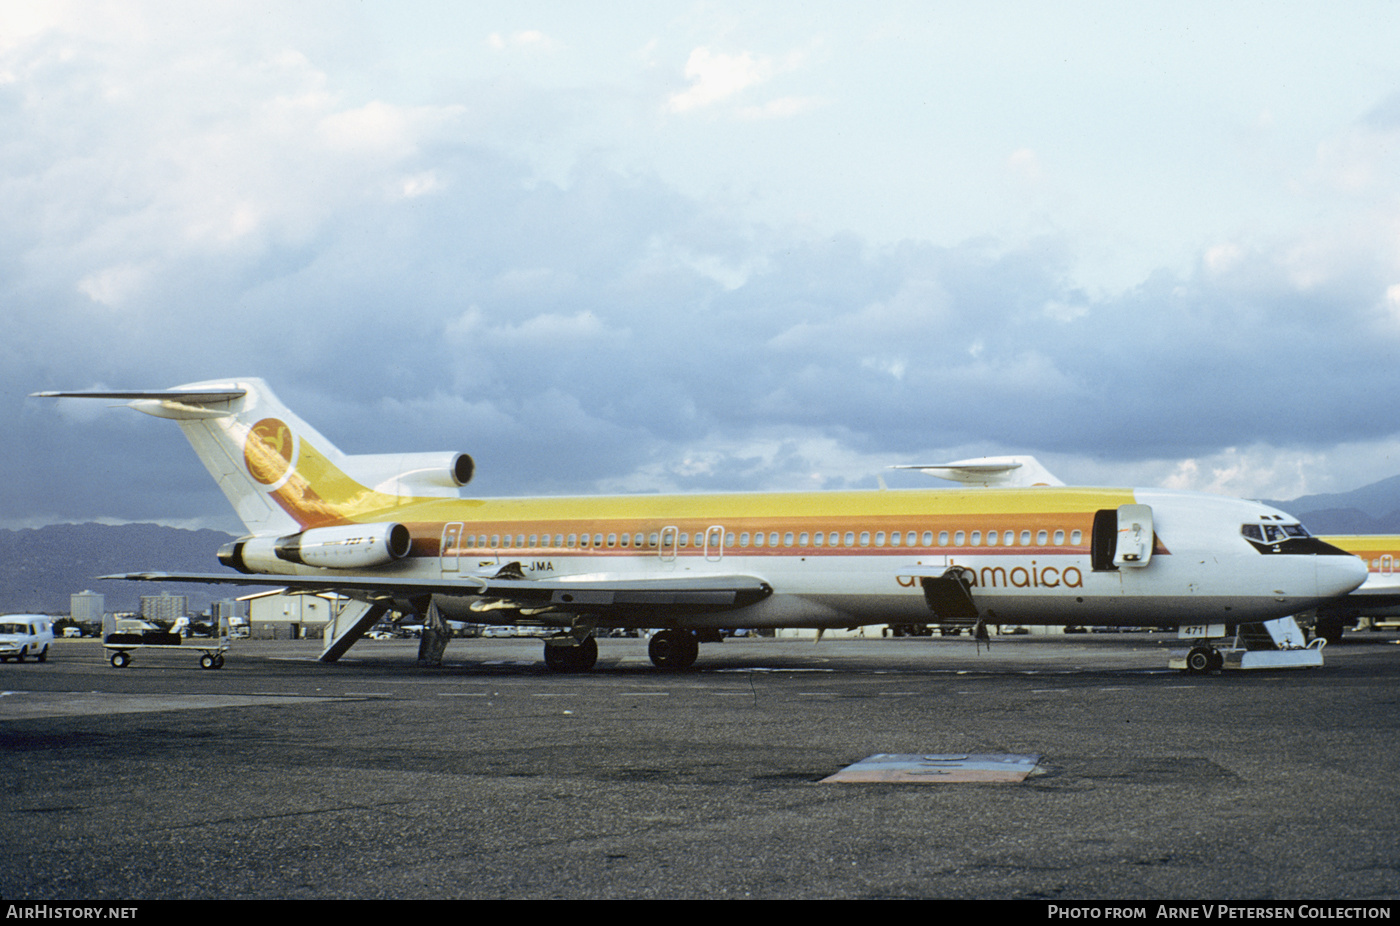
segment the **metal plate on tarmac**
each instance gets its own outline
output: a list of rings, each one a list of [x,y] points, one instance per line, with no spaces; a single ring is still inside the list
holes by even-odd
[[[1040,759],[1040,755],[990,754],[939,754],[911,755],[877,754],[860,761],[824,779],[819,783],[916,783],[921,784],[987,782],[1020,782],[1032,773]]]

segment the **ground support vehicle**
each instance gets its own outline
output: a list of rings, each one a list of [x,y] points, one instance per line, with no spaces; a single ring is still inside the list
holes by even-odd
[[[1168,666],[1192,674],[1207,674],[1218,671],[1235,670],[1317,667],[1323,665],[1322,650],[1327,641],[1318,637],[1308,644],[1303,632],[1294,618],[1289,617],[1266,622],[1237,625],[1233,637],[1226,637],[1224,625],[1205,625],[1180,628],[1179,639],[1191,641],[1195,644],[1188,649],[1173,651],[1169,657]]]
[[[133,651],[144,650],[182,650],[187,652],[193,650],[200,652],[199,665],[204,669],[218,669],[224,666],[224,653],[229,649],[227,637],[211,637],[206,641],[190,645],[182,645],[177,636],[175,642],[165,642],[164,638],[172,635],[110,634],[104,640],[104,649],[108,651],[110,664],[115,668],[124,668],[130,665]]]
[[[52,622],[48,616],[36,614],[0,615],[0,662],[16,661],[21,663],[31,656],[39,662],[47,661],[50,645],[53,641]]]

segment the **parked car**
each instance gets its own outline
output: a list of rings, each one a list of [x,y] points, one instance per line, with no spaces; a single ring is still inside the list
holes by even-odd
[[[0,662],[18,661],[23,662],[27,656],[34,656],[38,662],[46,662],[50,645],[54,639],[51,619],[45,615],[33,615],[19,614],[0,616]]]

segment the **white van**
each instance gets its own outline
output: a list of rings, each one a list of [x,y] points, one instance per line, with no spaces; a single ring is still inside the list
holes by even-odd
[[[54,639],[51,618],[45,615],[21,614],[0,615],[0,662],[8,662],[12,659],[22,663],[27,656],[33,656],[40,662],[46,662],[50,645]]]

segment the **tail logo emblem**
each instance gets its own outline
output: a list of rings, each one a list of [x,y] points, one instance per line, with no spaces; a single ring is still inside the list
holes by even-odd
[[[289,426],[279,419],[267,418],[258,422],[253,426],[244,446],[245,464],[250,475],[261,484],[270,485],[280,480],[286,475],[294,455],[295,438]]]

